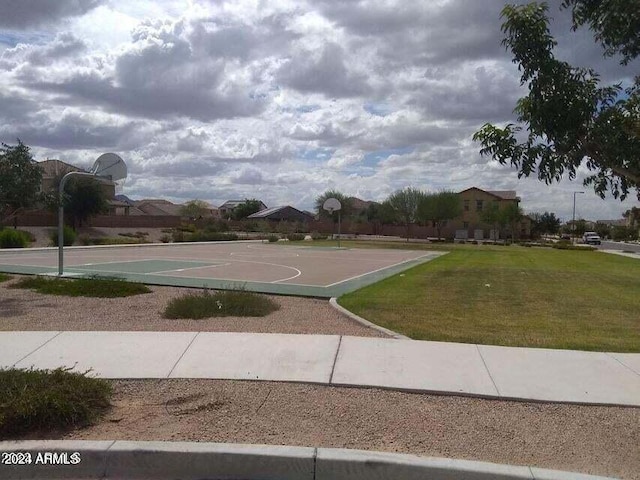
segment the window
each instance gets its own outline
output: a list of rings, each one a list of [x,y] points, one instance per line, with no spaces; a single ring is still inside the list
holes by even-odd
[[[483,200],[476,200],[476,211],[482,211],[483,209]]]
[[[470,201],[468,200],[464,200],[464,211],[469,211],[469,205]]]

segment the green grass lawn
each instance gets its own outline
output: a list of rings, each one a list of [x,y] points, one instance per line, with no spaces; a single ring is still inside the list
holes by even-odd
[[[508,246],[438,245],[437,250],[452,250],[449,254],[395,276],[341,297],[339,304],[375,323],[416,339],[501,345],[626,352],[640,352],[640,261],[603,253]],[[344,242],[348,247],[434,249],[429,245],[373,242]]]

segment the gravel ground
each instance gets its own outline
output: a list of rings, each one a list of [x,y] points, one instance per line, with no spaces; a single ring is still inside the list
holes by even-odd
[[[640,479],[640,409],[513,402],[405,393],[374,389],[356,389],[280,383],[207,380],[115,380],[114,408],[98,425],[57,437],[68,439],[106,439],[222,442],[333,447],[374,450],[522,465]]]
[[[327,300],[279,296],[271,296],[281,306],[279,310],[264,317],[226,317],[196,320],[175,320],[162,318],[162,312],[170,299],[198,290],[172,287],[151,287],[152,293],[123,298],[107,299],[45,295],[28,290],[6,288],[19,277],[15,275],[13,280],[0,283],[0,331],[17,330],[53,330],[166,331],[212,331],[303,334],[326,334],[380,337],[384,334],[355,322],[331,307]]]

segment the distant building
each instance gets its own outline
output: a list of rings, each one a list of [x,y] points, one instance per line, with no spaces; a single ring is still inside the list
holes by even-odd
[[[480,240],[486,239],[490,239],[497,235],[493,231],[494,226],[486,224],[483,220],[483,213],[490,205],[495,204],[501,209],[511,204],[519,205],[521,199],[517,195],[516,191],[511,190],[505,191],[501,191],[483,190],[477,187],[472,187],[457,193],[461,199],[463,212],[461,216],[453,220],[449,226],[448,230],[454,229],[458,238],[464,238]],[[521,238],[529,237],[531,233],[531,219],[524,215],[517,227],[518,231],[513,233]]]
[[[49,159],[36,163],[42,170],[41,192],[48,193],[56,193],[58,188],[59,183],[63,176],[70,172],[85,172],[85,170],[57,159]],[[129,205],[115,198],[115,183],[109,180],[101,179],[99,183],[107,201],[110,215],[129,215]]]
[[[220,217],[225,218],[230,218],[232,215],[236,207],[246,202],[246,198],[245,200],[229,200],[222,204],[218,209]],[[258,201],[260,202],[260,211],[267,209],[267,207],[262,201]]]
[[[247,218],[253,220],[289,221],[306,222],[314,220],[314,216],[290,206],[280,206],[265,209],[248,216]]]

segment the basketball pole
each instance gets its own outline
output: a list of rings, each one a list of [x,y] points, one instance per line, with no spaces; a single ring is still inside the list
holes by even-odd
[[[63,256],[64,234],[64,188],[68,180],[73,176],[95,177],[94,174],[86,172],[79,172],[73,171],[64,175],[59,184],[58,195],[59,206],[58,211],[58,275],[63,277],[63,267],[64,261]]]
[[[338,248],[340,248],[341,244],[340,245],[341,227],[341,212],[342,211],[338,210],[339,221],[338,222]]]

